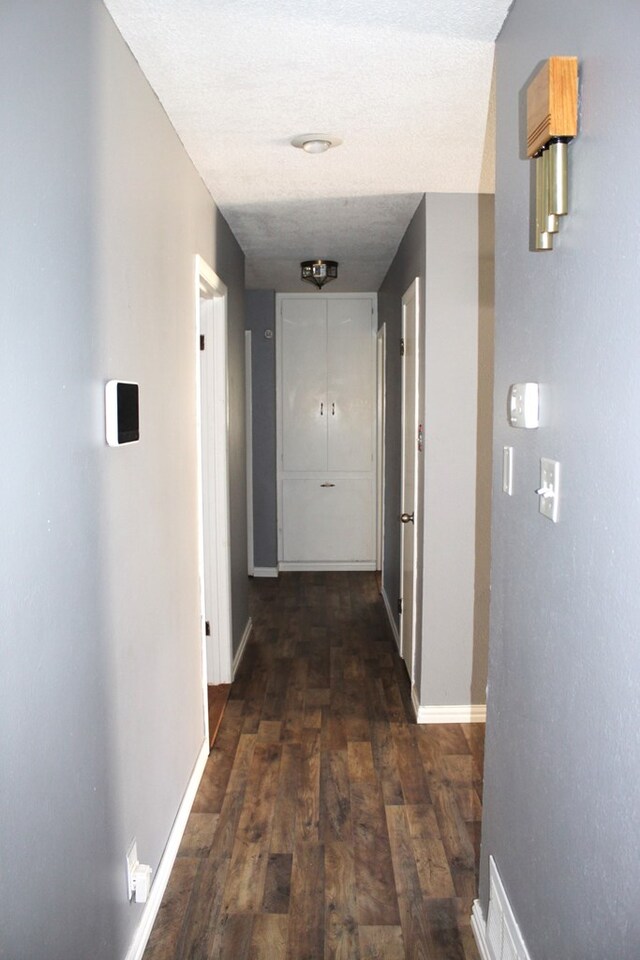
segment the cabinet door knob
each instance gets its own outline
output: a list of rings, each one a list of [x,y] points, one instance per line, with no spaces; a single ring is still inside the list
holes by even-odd
[[[400,519],[403,524],[406,524],[410,522],[414,524],[414,512],[410,513],[412,514],[406,513],[402,513]]]

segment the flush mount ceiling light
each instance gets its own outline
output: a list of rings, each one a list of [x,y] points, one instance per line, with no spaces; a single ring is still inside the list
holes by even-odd
[[[312,154],[316,154],[325,152],[333,147],[338,146],[342,143],[341,139],[330,134],[324,133],[310,133],[301,135],[292,139],[291,143],[294,147],[302,149],[306,152]]]
[[[324,284],[338,277],[338,264],[336,261],[319,259],[301,262],[301,280],[311,283],[321,289]]]

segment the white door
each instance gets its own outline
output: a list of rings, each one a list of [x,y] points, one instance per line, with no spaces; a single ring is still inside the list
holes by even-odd
[[[279,350],[281,358],[282,442],[282,469],[286,472],[326,470],[327,454],[327,340],[326,301],[313,298],[289,300],[283,309],[279,340]]]
[[[200,464],[201,534],[200,563],[202,616],[206,655],[206,679],[209,684],[229,683],[232,679],[232,636],[228,467],[226,287],[202,259],[196,257],[198,355],[197,370],[199,421],[198,445]]]
[[[328,301],[327,356],[328,445],[327,471],[371,473],[374,468],[375,434],[375,345],[370,300],[338,299]]]
[[[417,472],[418,428],[418,412],[419,298],[419,281],[417,277],[402,298],[402,337],[403,343],[402,382],[402,461],[401,568],[402,611],[400,619],[401,653],[412,681],[414,681],[415,660],[416,604],[416,539],[418,496]]]

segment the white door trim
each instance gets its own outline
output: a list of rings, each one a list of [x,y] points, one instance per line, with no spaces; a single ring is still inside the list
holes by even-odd
[[[384,526],[385,512],[384,508],[385,496],[385,434],[386,424],[385,420],[386,406],[386,324],[383,323],[377,333],[376,342],[377,382],[377,509],[377,545],[376,568],[381,574],[384,582]]]
[[[227,296],[227,288],[206,262],[196,255],[195,274],[196,325],[197,434],[200,519],[200,572],[205,700],[206,707],[206,685],[232,682],[232,640],[228,452]],[[210,636],[205,638],[205,623],[210,622]],[[205,351],[200,350],[200,338],[205,335]]]
[[[254,522],[253,499],[253,436],[252,421],[253,417],[252,404],[252,331],[245,331],[245,405],[246,427],[246,471],[247,493],[247,563],[249,576],[254,576],[255,571],[254,562]]]
[[[414,474],[413,478],[414,492],[413,514],[414,513],[413,533],[415,540],[413,579],[413,601],[411,609],[407,609],[404,596],[400,615],[399,630],[402,652],[403,646],[403,633],[406,617],[410,617],[410,645],[411,649],[410,660],[406,665],[412,684],[415,684],[416,623],[417,587],[418,530],[421,502],[418,480],[418,459],[417,454],[414,459]],[[419,314],[420,310],[419,302],[420,284],[417,276],[402,297],[402,339],[406,340],[407,323],[413,323],[414,329],[415,358],[414,377],[414,408],[412,412],[416,434],[419,420],[420,399],[419,394],[420,344]],[[405,430],[407,417],[405,391],[406,363],[402,363],[401,401],[401,511],[407,510],[407,506],[404,502],[405,494]],[[404,570],[404,539],[407,524],[401,524],[400,557],[400,590],[403,594]],[[413,299],[414,305],[413,317],[407,317],[407,304]],[[412,442],[416,442],[415,435]]]

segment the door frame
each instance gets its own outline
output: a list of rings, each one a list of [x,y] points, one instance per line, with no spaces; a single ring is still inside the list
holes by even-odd
[[[418,533],[421,504],[419,484],[419,459],[417,454],[414,459],[414,507],[413,533],[415,540],[413,581],[413,601],[411,609],[407,609],[403,596],[402,611],[399,616],[399,635],[401,656],[404,646],[403,641],[406,622],[405,618],[410,616],[410,663],[405,662],[412,685],[415,684],[416,637],[417,617],[417,572],[419,548],[418,541]],[[401,337],[406,340],[407,322],[413,322],[415,351],[414,388],[414,437],[412,442],[417,443],[417,433],[419,425],[420,397],[419,385],[420,379],[420,277],[416,277],[402,296]],[[405,511],[406,451],[406,431],[407,421],[406,398],[406,365],[403,361],[401,380],[401,510]],[[400,592],[403,593],[404,573],[404,541],[407,524],[401,523],[400,550]],[[413,317],[407,317],[407,305],[412,298],[414,302]]]
[[[254,515],[253,492],[253,411],[252,388],[252,332],[248,329],[245,333],[245,416],[246,438],[246,472],[247,494],[247,561],[248,575],[253,577],[255,572],[254,559]]]
[[[384,532],[385,510],[385,459],[386,421],[386,325],[384,322],[376,333],[376,353],[377,375],[376,385],[377,393],[377,476],[376,499],[377,530],[376,547],[377,551],[376,564],[377,570],[381,572],[381,579],[384,584]]]
[[[228,464],[228,368],[227,339],[227,287],[202,257],[196,256],[195,268],[196,370],[196,428],[198,472],[199,566],[204,693],[208,728],[207,685],[232,682],[232,625],[231,602],[230,525]],[[206,636],[206,621],[210,623],[210,635]],[[205,350],[201,349],[201,336],[205,337]]]

